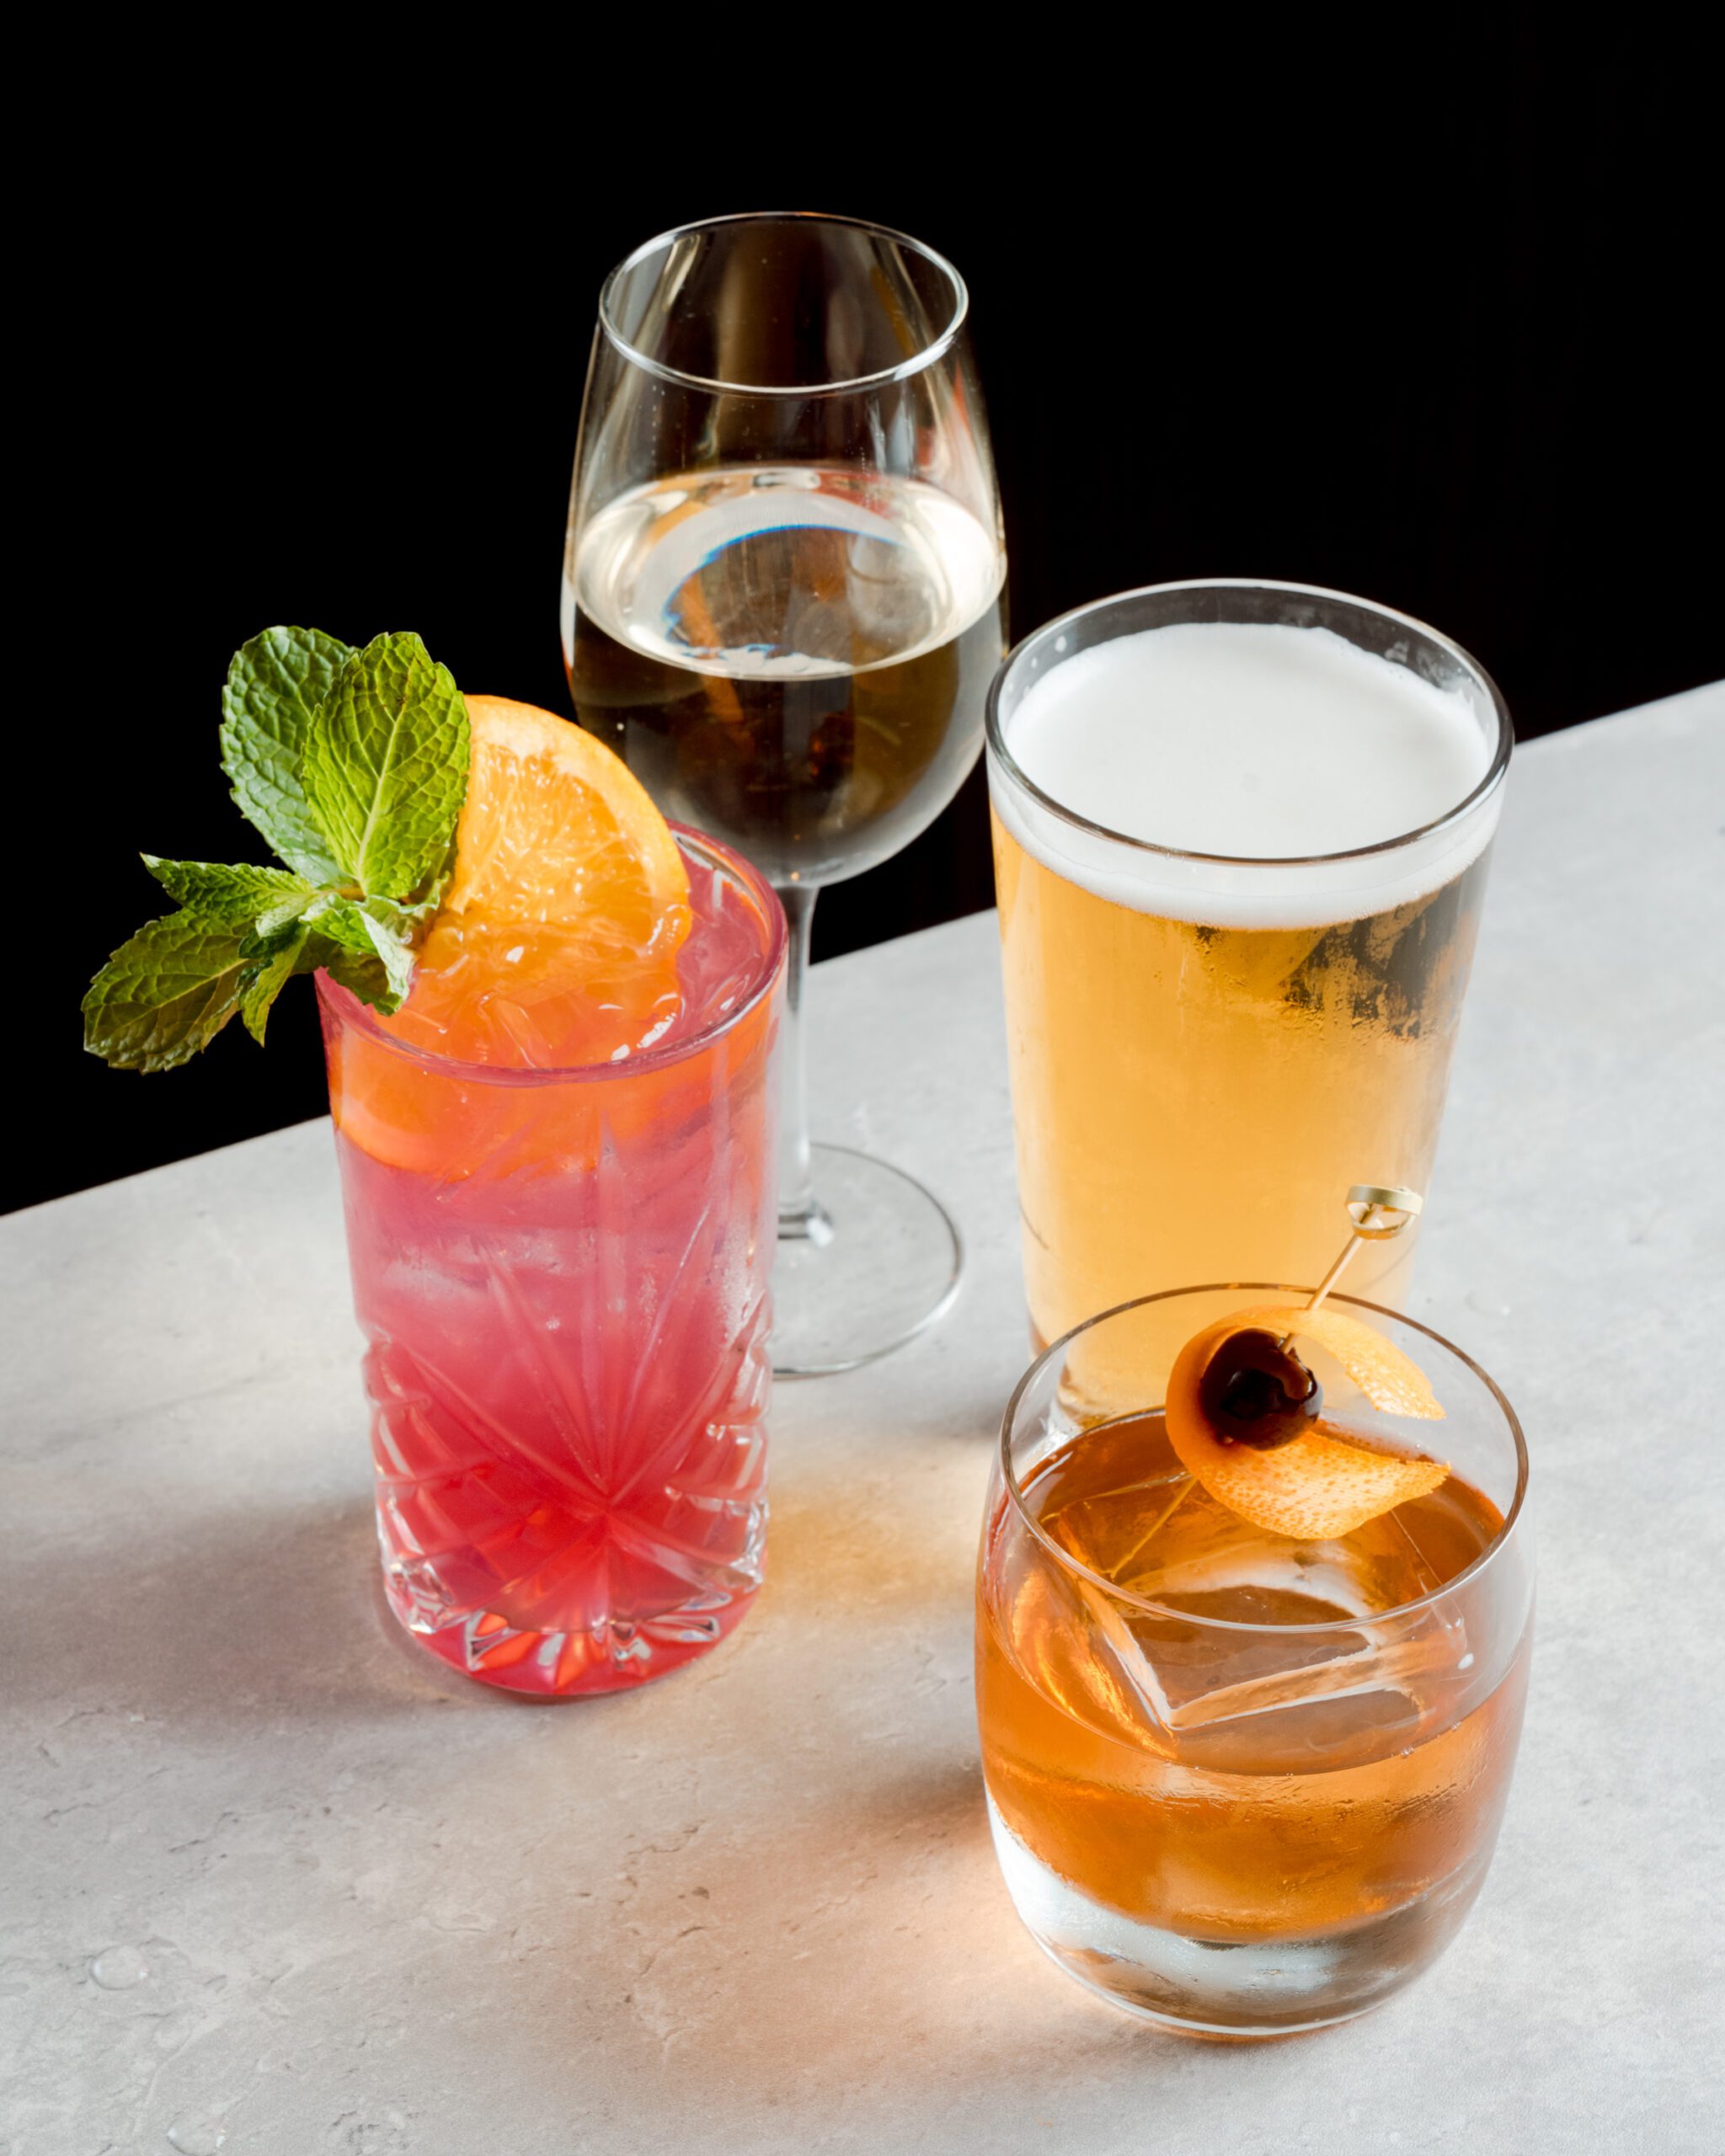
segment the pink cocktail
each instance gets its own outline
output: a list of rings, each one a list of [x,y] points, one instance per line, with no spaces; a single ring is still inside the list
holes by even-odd
[[[651,1045],[610,1063],[535,1070],[455,1061],[408,1043],[326,976],[318,980],[357,1315],[366,1336],[378,1521],[388,1599],[404,1627],[451,1666],[495,1685],[546,1697],[603,1692],[644,1682],[705,1652],[737,1625],[761,1581],[764,1554],[769,1267],[775,1246],[776,1042],[782,993],[786,929],[777,899],[751,869],[716,842],[680,830],[694,923],[676,958],[682,1011]]]

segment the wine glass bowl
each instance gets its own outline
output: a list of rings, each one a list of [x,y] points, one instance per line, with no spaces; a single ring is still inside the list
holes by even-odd
[[[581,723],[623,755],[668,814],[740,846],[775,883],[821,885],[877,866],[916,837],[950,801],[980,753],[981,711],[1003,641],[996,546],[981,524],[928,488],[837,468],[764,465],[686,474],[628,494],[592,520],[565,603],[568,670]]]

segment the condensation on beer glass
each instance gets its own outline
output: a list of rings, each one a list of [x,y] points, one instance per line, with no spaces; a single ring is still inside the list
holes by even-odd
[[[1345,1192],[1362,1180],[1428,1188],[1512,739],[1507,709],[1483,670],[1438,632],[1371,603],[1301,586],[1238,581],[1167,585],[1112,598],[1052,622],[1014,650],[990,698],[989,762],[1028,1293],[1033,1335],[1044,1342],[1114,1304],[1192,1280],[1265,1277],[1316,1283],[1346,1228]],[[1350,1284],[1391,1304],[1405,1299],[1413,1236],[1362,1253]]]

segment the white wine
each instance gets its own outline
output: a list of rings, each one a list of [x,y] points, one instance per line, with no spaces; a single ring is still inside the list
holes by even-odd
[[[737,846],[774,882],[817,884],[856,873],[898,851],[950,801],[980,752],[985,692],[1004,649],[1003,560],[996,535],[938,488],[845,467],[749,465],[681,474],[628,493],[588,521],[564,569],[563,654],[579,723],[622,754],[666,813]]]

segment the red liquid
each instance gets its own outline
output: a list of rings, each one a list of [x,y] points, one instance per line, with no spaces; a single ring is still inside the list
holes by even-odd
[[[750,1002],[778,960],[780,931],[769,895],[686,846],[695,922],[678,958],[683,1010],[646,1054],[576,1072],[478,1071],[389,1046],[387,1029],[338,989],[320,982],[357,1314],[366,1334],[379,1524],[388,1595],[400,1620],[441,1659],[484,1681],[545,1696],[605,1691],[645,1681],[704,1652],[737,1625],[763,1576],[768,1273],[775,1239],[773,1046],[779,990]]]

